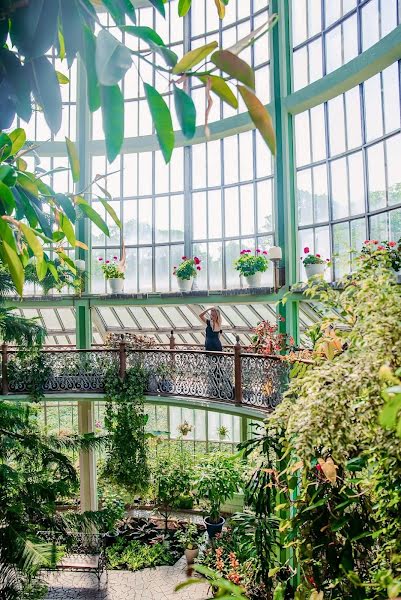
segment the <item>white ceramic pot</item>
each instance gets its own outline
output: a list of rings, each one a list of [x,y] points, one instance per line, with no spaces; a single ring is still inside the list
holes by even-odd
[[[177,276],[177,281],[179,290],[182,292],[190,292],[192,288],[193,281],[193,277],[188,280],[182,279],[178,277]]]
[[[195,549],[185,549],[185,555],[187,562],[188,565],[192,565],[193,564],[195,559],[197,558],[199,553],[199,549],[197,548]]]
[[[395,271],[393,268],[392,271],[394,275],[396,282],[396,283],[401,284],[401,271]]]
[[[123,292],[124,283],[124,279],[122,278],[112,278],[108,280],[110,292],[112,294],[119,294]]]
[[[261,287],[262,273],[263,272],[256,272],[255,274],[247,277],[244,277],[246,281],[249,288],[254,288]]]
[[[309,279],[317,275],[324,275],[324,273],[326,269],[326,264],[324,263],[319,263],[321,264],[316,264],[304,265],[305,271],[308,279]]]

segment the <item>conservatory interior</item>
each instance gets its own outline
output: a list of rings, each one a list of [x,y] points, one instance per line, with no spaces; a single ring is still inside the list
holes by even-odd
[[[401,599],[401,4],[399,0],[43,0],[8,0],[0,3],[0,593],[1,599],[204,600],[208,598],[255,600]]]

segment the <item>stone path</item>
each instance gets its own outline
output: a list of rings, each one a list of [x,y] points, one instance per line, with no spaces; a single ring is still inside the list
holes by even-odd
[[[108,582],[103,574],[99,590],[97,580],[94,575],[78,573],[48,573],[45,578],[50,588],[45,600],[205,600],[212,597],[209,593],[209,586],[202,584],[188,587],[179,592],[174,592],[175,585],[185,581],[187,568],[184,558],[171,567],[165,566],[152,569],[146,569],[134,573],[126,571],[108,571]]]

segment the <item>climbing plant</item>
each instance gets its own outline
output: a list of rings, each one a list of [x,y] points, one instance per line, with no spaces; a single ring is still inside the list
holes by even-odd
[[[140,366],[135,366],[128,369],[124,378],[121,378],[116,370],[112,368],[105,375],[105,394],[106,402],[105,425],[109,433],[106,459],[103,473],[104,477],[117,484],[126,488],[129,493],[136,494],[144,491],[148,488],[150,474],[147,459],[147,441],[145,433],[145,428],[147,417],[144,412],[144,393],[148,379],[148,373]]]

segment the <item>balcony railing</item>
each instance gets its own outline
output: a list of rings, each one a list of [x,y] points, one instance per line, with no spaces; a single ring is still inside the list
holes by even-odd
[[[92,348],[88,350],[79,350],[66,347],[43,349],[36,358],[29,354],[2,346],[1,395],[29,395],[36,377],[34,371],[43,373],[41,387],[44,394],[103,393],[106,372],[113,367],[123,378],[128,368],[142,366],[148,374],[146,395],[188,397],[244,405],[265,410],[272,410],[280,401],[288,380],[288,364],[279,357],[245,353],[239,344],[223,352],[208,352],[199,349],[163,348],[131,349],[122,341],[118,348]]]

